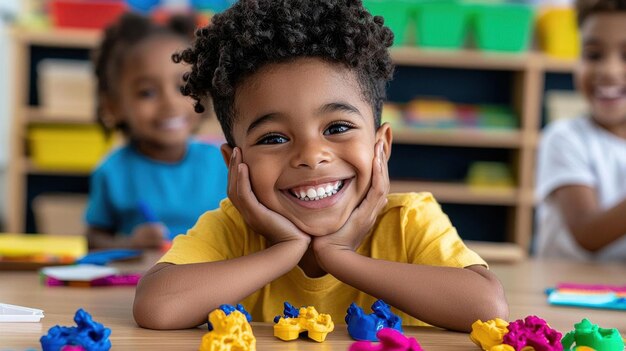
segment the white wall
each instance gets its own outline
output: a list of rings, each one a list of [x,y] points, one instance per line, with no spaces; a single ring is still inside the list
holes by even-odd
[[[13,79],[12,74],[12,54],[10,50],[9,25],[7,21],[10,16],[15,16],[20,5],[18,0],[2,0],[0,3],[0,214],[0,218],[4,218],[4,210],[7,206],[6,202],[6,170],[9,153],[9,140],[10,122],[12,121],[11,110],[13,105],[12,94]]]

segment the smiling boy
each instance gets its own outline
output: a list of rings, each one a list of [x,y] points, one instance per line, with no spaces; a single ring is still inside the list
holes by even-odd
[[[215,16],[211,26],[199,30],[195,45],[176,57],[192,66],[183,92],[197,99],[197,110],[202,110],[202,103],[210,94],[227,141],[221,150],[229,169],[228,199],[222,202],[220,209],[205,213],[188,235],[177,237],[171,250],[143,278],[137,290],[133,314],[139,326],[157,329],[189,328],[204,323],[209,312],[221,304],[242,302],[257,321],[269,321],[281,312],[284,300],[296,305],[311,305],[340,322],[352,301],[368,307],[379,297],[394,307],[407,325],[432,325],[467,332],[476,319],[507,318],[508,309],[501,286],[480,257],[465,246],[431,194],[387,194],[389,187],[387,166],[392,140],[391,128],[379,122],[386,84],[391,78],[393,69],[388,51],[394,37],[380,17],[373,17],[356,0],[242,0],[221,15]]]

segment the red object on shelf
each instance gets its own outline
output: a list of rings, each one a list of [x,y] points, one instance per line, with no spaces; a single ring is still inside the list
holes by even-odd
[[[127,6],[125,1],[109,0],[52,0],[50,4],[50,13],[54,27],[72,28],[101,29],[113,22],[123,13],[127,11]]]

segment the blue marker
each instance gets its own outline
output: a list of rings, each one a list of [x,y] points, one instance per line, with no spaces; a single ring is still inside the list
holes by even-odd
[[[156,214],[153,210],[145,201],[141,200],[140,200],[137,205],[138,205],[138,209],[144,218],[144,220],[148,223],[159,223],[161,222],[156,215]],[[171,240],[170,235],[168,228],[164,225],[165,231],[165,235],[167,239],[167,240]]]
[[[144,201],[140,200],[138,203],[138,208],[140,212],[144,218],[145,221],[149,223],[158,223],[159,221],[155,213],[149,205]]]

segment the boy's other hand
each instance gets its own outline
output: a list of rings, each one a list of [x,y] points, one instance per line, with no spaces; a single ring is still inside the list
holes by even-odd
[[[390,187],[389,180],[388,169],[383,149],[383,142],[378,142],[376,146],[375,156],[373,161],[371,185],[364,199],[352,213],[345,224],[336,232],[325,236],[313,238],[313,248],[319,261],[318,253],[322,253],[328,250],[346,250],[355,251],[361,243],[363,239],[373,227],[380,212],[387,203],[387,195]]]
[[[133,248],[161,248],[163,244],[166,239],[167,229],[163,224],[159,223],[145,223],[138,226],[134,228],[132,235],[130,239],[130,243]]]
[[[270,245],[274,245],[281,242],[294,241],[302,241],[306,242],[307,246],[311,239],[309,235],[304,233],[285,217],[271,210],[259,202],[251,187],[248,168],[246,164],[242,162],[241,152],[239,148],[235,147],[232,153],[228,173],[228,196],[233,204],[241,214],[248,225],[256,232],[264,236]]]

